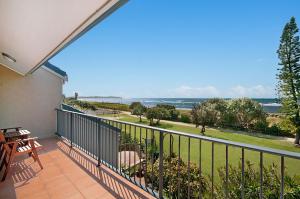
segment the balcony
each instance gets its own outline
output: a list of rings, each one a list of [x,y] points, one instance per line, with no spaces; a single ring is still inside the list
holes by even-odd
[[[14,163],[13,168],[5,181],[0,184],[0,199],[12,199],[16,198],[21,199],[36,199],[59,198],[63,199],[72,198],[76,199],[83,198],[97,198],[101,199],[118,198],[151,198],[150,194],[135,186],[103,165],[97,168],[97,162],[81,151],[75,148],[71,149],[69,144],[59,138],[51,138],[49,139],[43,139],[39,141],[43,145],[43,149],[39,151],[41,161],[42,161],[44,167],[43,171],[39,168],[38,164],[34,162],[32,158],[28,158],[24,160],[24,157],[18,157]]]
[[[285,198],[294,189],[298,190],[300,186],[291,181],[289,177],[299,173],[297,169],[300,161],[300,153],[278,150],[219,139],[158,128],[114,120],[101,118],[90,115],[63,110],[57,110],[57,138],[40,140],[44,147],[40,152],[41,161],[44,165],[43,171],[30,159],[20,160],[15,163],[11,174],[5,182],[0,185],[0,198],[249,198],[249,193],[253,194],[250,198],[270,198],[269,194],[276,194],[273,198]],[[298,192],[293,192],[294,196],[299,197]]]

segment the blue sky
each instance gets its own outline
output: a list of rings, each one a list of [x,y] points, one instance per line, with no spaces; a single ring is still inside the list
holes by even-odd
[[[229,1],[205,0],[201,1],[197,0],[184,1],[180,0],[151,0],[147,1],[135,0],[130,1],[49,61],[68,72],[69,80],[64,87],[64,92],[68,97],[76,91],[81,95],[117,96],[126,97],[260,97],[275,97],[276,71],[278,61],[276,52],[283,26],[294,15],[300,24],[300,0],[271,1],[251,0],[246,1],[234,0]]]

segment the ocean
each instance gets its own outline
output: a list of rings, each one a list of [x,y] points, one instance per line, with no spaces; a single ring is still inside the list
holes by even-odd
[[[157,105],[158,104],[166,104],[175,106],[178,109],[193,109],[191,108],[195,105],[194,104],[200,103],[207,100],[209,98],[125,98],[111,97],[113,98],[107,97],[93,97],[89,98],[80,98],[78,99],[89,101],[104,102],[119,103],[130,104],[137,101],[140,102],[147,107],[152,107]],[[253,98],[253,99],[261,104],[266,112],[271,113],[278,113],[281,106],[281,104],[279,104],[277,99],[273,98],[258,98],[260,99]]]

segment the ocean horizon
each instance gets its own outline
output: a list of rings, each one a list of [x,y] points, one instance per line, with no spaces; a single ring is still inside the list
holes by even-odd
[[[192,109],[194,105],[202,102],[212,98],[132,98],[110,97],[86,97],[80,98],[79,96],[79,100],[102,102],[117,103],[130,104],[133,102],[141,102],[144,106],[148,107],[152,107],[157,105],[158,104],[166,104],[175,106],[178,109]],[[271,113],[278,113],[281,106],[278,99],[274,98],[250,98],[261,104],[266,112]],[[232,99],[233,98],[223,98],[227,100]]]

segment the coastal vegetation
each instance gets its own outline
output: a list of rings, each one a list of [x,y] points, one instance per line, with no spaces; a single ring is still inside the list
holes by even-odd
[[[211,178],[210,174],[211,170],[211,142],[201,141],[202,153],[199,150],[199,142],[192,139],[190,143],[190,151],[188,151],[188,139],[181,136],[180,147],[178,149],[179,140],[178,136],[172,136],[166,135],[164,141],[164,156],[163,163],[165,172],[164,175],[164,183],[165,193],[168,195],[171,189],[170,196],[175,198],[178,190],[178,181],[180,184],[180,192],[187,195],[188,185],[192,186],[191,193],[195,197],[199,196],[199,189],[205,195],[210,194],[211,182]],[[206,128],[206,136],[261,146],[290,151],[300,152],[300,148],[295,148],[292,143],[272,137],[259,135],[238,133],[216,129]],[[153,163],[153,167],[148,165],[145,179],[148,184],[147,186],[157,189],[158,185],[159,167],[158,159],[152,157],[157,157],[159,141],[157,132],[152,135],[148,131],[148,137],[145,129],[137,127],[136,132],[141,132],[136,134],[127,128],[126,133],[128,139],[137,140],[145,140],[154,139],[146,148],[145,144],[141,145],[147,153],[148,161]],[[245,187],[247,198],[259,198],[259,180],[260,176],[259,169],[259,153],[245,149]],[[277,166],[280,165],[280,158],[268,154],[264,154],[264,163],[263,173],[264,181],[263,188],[265,196],[279,196],[278,187],[280,184],[280,171]],[[240,198],[241,190],[240,191],[241,179],[241,149],[234,147],[229,147],[230,154],[229,161],[229,195],[233,198]],[[300,179],[298,171],[299,160],[287,158],[285,166],[286,175],[285,176],[285,193],[286,198],[297,198],[299,195],[299,189]],[[215,144],[215,157],[214,161],[216,174],[215,179],[215,196],[224,196],[224,188],[226,184],[224,177],[225,169],[225,146],[220,144]],[[178,124],[171,124],[166,121],[161,121],[157,127],[194,134],[199,134],[199,129],[195,127]],[[147,124],[148,122],[144,120],[141,122],[134,117],[126,114],[120,116],[119,120],[141,124]],[[188,153],[190,153],[190,177],[188,177]],[[200,176],[199,163],[199,158],[202,154],[202,167]],[[177,180],[178,170],[178,165],[180,165],[180,174],[181,178]],[[122,129],[123,134],[126,129]],[[180,151],[180,159],[178,156]]]
[[[94,110],[102,108],[103,109],[109,109],[117,111],[130,111],[129,105],[125,104],[118,103],[100,102],[94,102],[79,100],[73,99],[75,98],[69,97],[71,98],[65,98],[64,103],[68,104],[72,106],[78,107],[79,109],[88,110]]]
[[[287,119],[288,119],[293,123],[296,128],[294,128],[295,140],[295,144],[299,145],[300,137],[300,109],[299,105],[300,91],[300,44],[298,32],[299,31],[294,17],[292,17],[289,22],[285,25],[280,41],[280,45],[277,53],[280,60],[279,66],[280,65],[279,71],[277,76],[278,78],[278,88],[279,96],[283,105],[282,112],[285,113]]]

